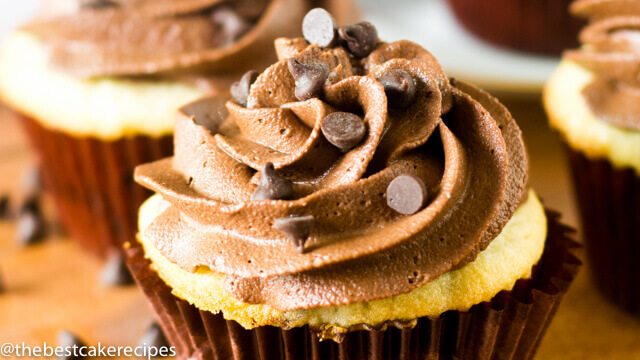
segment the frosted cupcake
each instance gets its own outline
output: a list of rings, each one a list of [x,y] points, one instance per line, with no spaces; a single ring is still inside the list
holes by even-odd
[[[164,329],[181,358],[267,359],[406,358],[522,359],[531,357],[580,262],[572,253],[575,245],[556,215],[549,215],[527,183],[527,158],[519,127],[499,101],[473,86],[448,79],[431,53],[409,41],[379,42],[375,28],[368,22],[337,28],[329,13],[317,8],[304,17],[303,38],[276,40],[277,62],[259,75],[246,74],[234,92],[232,102],[221,96],[201,100],[182,107],[176,120],[175,156],[136,168],[136,181],[156,192],[140,209],[140,246],[132,246],[128,253],[131,270],[154,307]]]
[[[281,16],[300,20],[309,7],[304,0],[224,1],[209,0],[135,1],[92,0],[67,2],[63,6],[45,9],[45,16],[21,27],[6,38],[0,50],[0,96],[22,119],[42,166],[45,185],[54,197],[63,221],[74,239],[96,255],[105,256],[109,250],[135,238],[137,209],[149,194],[131,180],[135,165],[168,156],[172,153],[172,137],[175,108],[208,94],[226,93],[232,82],[249,68],[262,69],[272,62],[271,44],[276,35],[298,33],[298,29],[279,20]]]
[[[572,11],[578,16],[589,18],[591,22],[581,33],[580,39],[583,44],[581,49],[566,52],[560,65],[546,87],[544,100],[550,123],[559,133],[566,144],[582,220],[588,257],[596,284],[610,299],[631,312],[640,314],[640,286],[637,280],[640,275],[640,226],[640,105],[638,69],[640,65],[640,49],[637,44],[640,33],[640,3],[635,1],[613,0],[582,0],[573,4]]]

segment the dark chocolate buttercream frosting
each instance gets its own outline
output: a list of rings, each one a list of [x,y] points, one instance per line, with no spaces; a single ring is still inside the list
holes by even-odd
[[[263,68],[276,59],[272,56],[271,45],[273,39],[286,33],[294,35],[299,33],[298,24],[307,9],[307,3],[303,0],[81,0],[77,12],[37,19],[22,28],[42,38],[49,47],[52,66],[72,75],[85,78],[103,76],[129,76],[194,73],[203,71],[219,73],[251,68]]]
[[[168,260],[191,272],[202,266],[226,275],[225,290],[243,302],[266,304],[280,311],[347,304],[391,297],[409,292],[473,260],[499,234],[527,193],[527,160],[521,132],[507,110],[495,98],[470,85],[448,79],[431,53],[410,41],[379,42],[371,54],[357,60],[342,47],[322,49],[301,39],[280,39],[275,42],[279,61],[263,72],[251,86],[245,108],[218,96],[190,104],[180,109],[175,130],[175,157],[138,167],[135,180],[162,195],[171,204],[143,233]],[[358,145],[344,152],[326,140],[320,127],[325,116],[337,111],[354,113],[364,120],[367,134]],[[423,181],[428,198],[423,208],[412,215],[403,215],[388,206],[384,194],[390,182],[400,175],[408,175]],[[294,79],[287,65],[291,56],[302,64],[323,63],[331,70],[320,96],[303,101],[296,100]],[[377,80],[390,70],[403,69],[415,81],[415,98],[407,108],[389,108],[384,86]],[[271,163],[279,176],[293,183],[293,196],[287,200],[251,200],[267,163]],[[273,225],[277,218],[313,216],[314,222],[303,252]]]
[[[583,95],[589,106],[598,118],[611,124],[626,129],[640,131],[640,2],[629,0],[580,0],[573,4],[571,10],[575,15],[589,18],[591,22],[580,34],[580,39],[583,45],[581,49],[566,52],[564,57],[580,64],[595,73],[594,80],[583,89]]]

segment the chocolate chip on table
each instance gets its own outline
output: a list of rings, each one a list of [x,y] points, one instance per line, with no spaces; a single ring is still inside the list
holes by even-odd
[[[162,329],[157,323],[153,323],[141,338],[138,343],[138,347],[154,348],[158,349],[159,352],[161,348],[167,348],[170,346],[166,338]]]
[[[338,31],[340,38],[344,41],[349,52],[357,58],[364,58],[372,52],[376,45],[378,40],[378,36],[376,28],[370,22],[361,22],[354,25],[348,25],[340,27]]]
[[[309,11],[304,18],[302,26],[303,37],[311,44],[317,43],[320,48],[327,48],[336,45],[338,39],[337,32],[337,23],[330,13],[321,8],[316,8]]]
[[[63,360],[81,359],[84,358],[80,355],[78,347],[79,348],[87,346],[78,336],[74,334],[67,330],[61,330],[58,334],[58,346],[64,350],[64,356],[59,356],[58,359]]]
[[[0,197],[0,220],[5,220],[9,218],[11,213],[10,208],[10,199],[9,195],[5,194],[1,196]]]
[[[304,64],[293,58],[288,59],[288,68],[295,81],[295,95],[298,100],[303,101],[313,98],[317,98],[321,96],[324,85],[329,75],[330,71],[329,67],[322,63],[314,63]]]
[[[103,8],[114,7],[118,5],[116,2],[108,0],[86,0],[81,3],[81,8],[84,9],[99,9]]]
[[[223,5],[216,8],[212,11],[211,16],[212,21],[220,26],[222,31],[222,45],[224,46],[232,44],[251,29],[251,24],[249,21],[242,17],[235,11],[231,7]]]
[[[326,116],[322,121],[321,130],[325,138],[332,144],[344,152],[348,151],[360,143],[366,135],[366,128],[362,119],[355,114],[344,112],[335,112]]]
[[[423,181],[415,176],[411,175],[400,175],[390,182],[386,190],[386,200],[389,207],[404,215],[412,215],[422,209],[426,202],[427,196],[427,190]]]
[[[284,200],[293,198],[294,193],[293,188],[293,183],[290,181],[281,177],[275,170],[273,163],[269,162],[262,167],[260,183],[252,195],[252,200]]]
[[[305,253],[305,244],[314,225],[315,221],[314,217],[310,214],[305,216],[295,216],[276,219],[274,222],[274,227],[283,234],[289,238],[300,254]]]
[[[39,199],[35,197],[31,197],[25,201],[19,210],[16,225],[16,229],[15,238],[21,245],[26,246],[40,242],[44,238],[46,227],[39,204]]]
[[[407,108],[413,101],[416,94],[416,87],[415,82],[411,75],[405,71],[400,69],[392,69],[383,74],[378,80],[383,86],[386,94],[389,106],[393,108]]]
[[[110,286],[125,286],[133,283],[133,279],[127,266],[124,258],[119,251],[114,251],[109,257],[102,270],[100,275],[100,279],[103,285]]]
[[[250,88],[257,78],[259,74],[257,71],[251,70],[243,75],[240,81],[233,83],[231,87],[231,94],[235,102],[241,106],[246,107],[247,103],[247,99],[249,94]]]

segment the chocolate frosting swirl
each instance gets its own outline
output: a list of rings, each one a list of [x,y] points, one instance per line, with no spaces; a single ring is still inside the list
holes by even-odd
[[[583,89],[583,95],[591,109],[599,118],[611,124],[622,128],[640,131],[640,5],[637,1],[623,0],[581,0],[572,4],[571,10],[575,15],[590,18],[590,24],[580,33],[580,40],[583,45],[582,49],[565,52],[565,57],[580,64],[596,74],[594,80]]]
[[[51,63],[56,68],[78,77],[87,78],[102,76],[131,76],[165,74],[181,74],[206,71],[221,73],[254,67],[263,68],[275,60],[269,47],[273,39],[284,34],[299,34],[297,26],[307,8],[306,1],[299,0],[85,0],[76,13],[38,19],[26,25],[23,29],[36,35],[44,40],[50,48]]]
[[[520,130],[506,109],[494,98],[472,86],[448,79],[433,56],[421,47],[408,41],[380,43],[370,55],[357,61],[342,48],[321,49],[301,39],[279,39],[275,42],[279,61],[262,73],[252,85],[245,108],[219,97],[198,101],[182,108],[177,119],[174,157],[138,167],[135,180],[160,194],[171,204],[144,233],[169,260],[192,272],[203,266],[226,275],[225,289],[242,302],[266,304],[280,310],[340,305],[391,297],[411,291],[445,273],[472,261],[500,232],[526,194],[527,160]],[[343,154],[323,137],[320,127],[323,117],[336,111],[352,112],[364,118],[368,133],[359,145]],[[385,204],[385,189],[394,178],[404,174],[416,176],[424,182],[430,195],[427,206],[413,215],[401,215]],[[286,64],[291,56],[302,63],[324,63],[332,70],[320,98],[296,101],[294,80]],[[376,79],[391,69],[405,70],[416,82],[416,97],[407,109],[388,109],[385,90]],[[281,176],[294,182],[294,199],[250,201],[261,175],[259,170],[270,161]],[[293,215],[313,215],[316,219],[304,253],[299,253],[286,237],[272,226],[276,219]]]

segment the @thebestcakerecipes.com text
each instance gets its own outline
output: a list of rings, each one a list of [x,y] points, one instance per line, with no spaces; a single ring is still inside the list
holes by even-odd
[[[24,343],[17,344],[9,343],[4,343],[0,348],[0,357],[10,359],[61,358],[123,358],[142,358],[150,360],[157,357],[176,356],[175,347],[158,347],[142,345],[136,346],[105,346],[100,343],[92,346],[81,346],[77,345],[67,346],[56,346],[50,345],[45,342],[41,345],[32,346]]]

